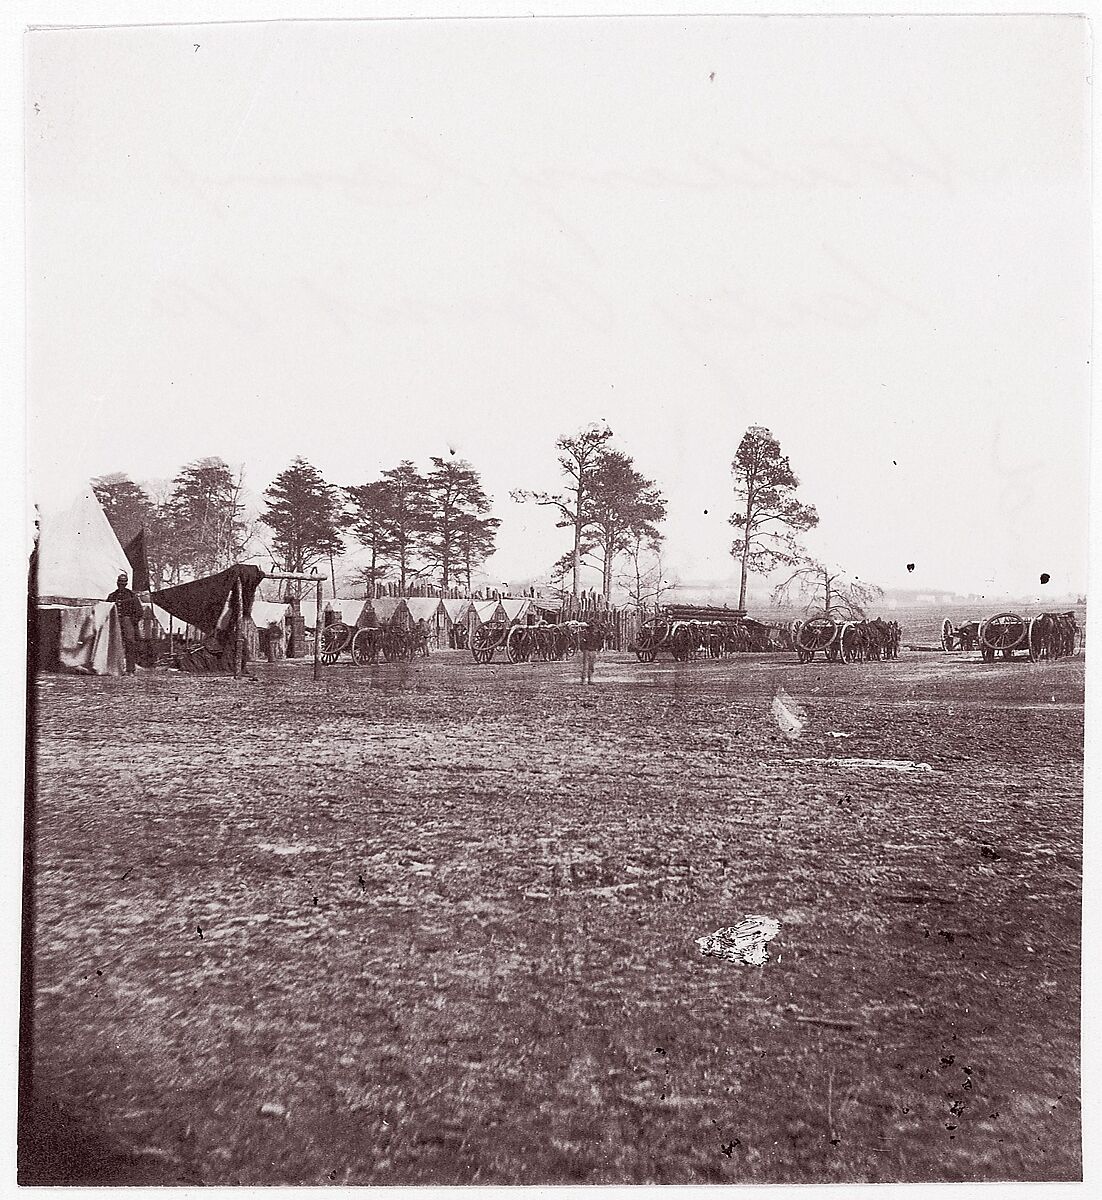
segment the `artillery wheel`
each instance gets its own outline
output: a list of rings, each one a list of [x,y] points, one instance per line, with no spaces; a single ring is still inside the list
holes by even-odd
[[[336,662],[342,650],[346,648],[351,640],[351,630],[343,624],[335,623],[322,630],[320,657],[323,663],[330,665]]]
[[[943,620],[941,641],[943,650],[948,651],[952,651],[954,644],[954,628],[950,620],[947,618]]]
[[[526,661],[531,656],[527,644],[526,631],[523,626],[518,625],[509,630],[506,640],[506,652],[508,660],[512,663]]]
[[[353,637],[351,649],[351,656],[354,663],[359,666],[377,663],[378,647],[375,638],[375,630],[368,628],[357,630]]]
[[[814,651],[806,650],[802,648],[797,648],[797,654],[798,662],[806,664],[811,662],[814,657]]]

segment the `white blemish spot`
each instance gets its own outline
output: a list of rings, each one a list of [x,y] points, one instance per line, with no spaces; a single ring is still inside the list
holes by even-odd
[[[801,758],[793,761],[856,768],[883,769],[904,772],[932,772],[933,768],[929,764],[907,760],[892,760],[849,758]]]
[[[748,915],[736,925],[718,930],[711,934],[696,939],[696,943],[702,955],[721,957],[736,963],[753,966],[763,966],[770,956],[766,945],[778,935],[780,927],[779,921],[759,915]]]
[[[797,739],[802,733],[807,722],[805,713],[801,705],[791,699],[783,689],[777,692],[772,702],[771,711],[782,733],[791,740]]]

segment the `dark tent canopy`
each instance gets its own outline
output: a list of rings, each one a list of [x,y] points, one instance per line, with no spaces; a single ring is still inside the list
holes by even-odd
[[[235,584],[240,579],[242,591],[242,613],[244,618],[249,617],[256,589],[263,578],[263,572],[256,566],[238,564],[215,575],[151,593],[152,602],[180,620],[210,634],[214,632],[233,595]]]

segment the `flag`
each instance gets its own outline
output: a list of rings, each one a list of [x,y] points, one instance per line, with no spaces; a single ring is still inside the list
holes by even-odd
[[[144,526],[139,532],[124,548],[124,552],[132,570],[132,576],[131,587],[134,592],[149,592],[150,586],[149,569],[146,548],[146,530]]]

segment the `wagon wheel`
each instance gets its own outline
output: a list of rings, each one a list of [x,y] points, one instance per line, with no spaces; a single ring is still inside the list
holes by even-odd
[[[322,633],[320,657],[322,662],[329,665],[337,661],[340,652],[346,648],[351,640],[351,630],[346,626],[340,623],[334,623],[324,629]]]
[[[954,648],[954,628],[950,620],[947,618],[943,620],[941,638],[943,650],[950,651]]]
[[[357,631],[352,638],[351,655],[353,662],[358,665],[376,664],[378,655],[378,647],[375,636],[375,631],[369,627]]]
[[[506,652],[508,660],[514,664],[526,660],[528,656],[526,652],[527,648],[525,644],[526,634],[524,627],[518,625],[509,630],[506,640]]]
[[[1010,659],[1012,651],[1022,647],[1028,636],[1028,625],[1024,619],[1013,613],[1000,613],[984,621],[979,628],[979,638],[982,648],[991,651],[991,658],[984,661],[993,661],[995,652],[1000,652],[1005,659]]]
[[[479,664],[489,663],[493,657],[493,647],[490,636],[485,626],[479,626],[471,631],[469,642],[474,661]]]

